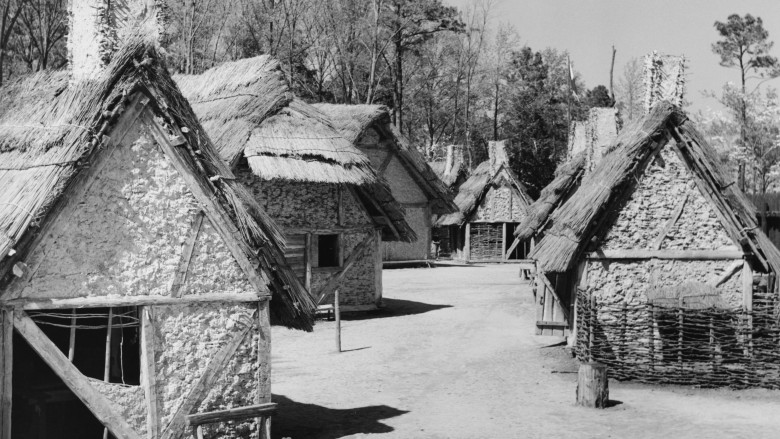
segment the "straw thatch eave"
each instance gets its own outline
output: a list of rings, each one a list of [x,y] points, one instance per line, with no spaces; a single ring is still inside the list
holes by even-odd
[[[434,227],[451,226],[455,225],[460,226],[468,222],[484,199],[490,188],[505,171],[512,186],[520,195],[528,206],[532,202],[524,186],[520,182],[509,167],[502,163],[494,172],[488,159],[477,166],[470,177],[460,187],[454,201],[458,208],[457,212],[440,216],[434,220]]]
[[[544,188],[536,201],[529,206],[527,214],[523,221],[519,224],[514,233],[518,240],[524,241],[532,237],[543,227],[550,215],[576,191],[584,173],[587,154],[583,151],[557,169],[554,180]]]
[[[116,124],[138,96],[145,96],[148,103],[144,113],[154,116],[152,123],[171,139],[181,139],[179,161],[200,188],[212,194],[211,201],[227,214],[228,227],[236,230],[229,239],[237,239],[242,252],[268,279],[274,299],[271,304],[272,317],[278,322],[294,328],[312,330],[314,304],[287,264],[281,249],[284,240],[278,229],[220,159],[193,112],[164,67],[155,47],[142,36],[134,36],[113,58],[112,62],[97,80],[86,82],[71,83],[68,72],[43,73],[17,79],[0,90],[0,101],[5,104],[0,114],[0,183],[4,188],[0,200],[0,229],[4,248],[10,246],[17,252],[12,255],[6,250],[0,266],[0,277],[4,277],[15,263],[25,257],[42,230],[68,201],[66,194],[76,178],[83,173],[93,157],[112,144],[110,137]]]
[[[439,215],[457,212],[457,207],[453,201],[453,195],[428,164],[420,152],[412,146],[408,139],[392,124],[389,111],[387,107],[379,105],[315,104],[315,107],[322,111],[329,119],[340,133],[355,145],[369,127],[374,127],[383,137],[391,139],[390,146],[406,170],[412,177],[417,185],[426,195],[431,204],[432,214]]]
[[[613,145],[592,173],[584,177],[577,192],[551,215],[545,226],[544,236],[530,255],[544,272],[563,273],[573,268],[593,238],[604,232],[621,203],[636,185],[646,167],[664,145],[672,141],[686,164],[693,173],[697,186],[713,205],[727,233],[760,270],[777,272],[780,268],[780,253],[758,227],[754,207],[729,177],[719,162],[717,154],[707,143],[684,113],[666,101],[656,104],[648,115],[622,131]]]

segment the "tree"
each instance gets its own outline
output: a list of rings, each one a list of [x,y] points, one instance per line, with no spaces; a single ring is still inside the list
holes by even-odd
[[[644,91],[642,62],[637,58],[633,58],[624,65],[622,76],[618,79],[616,90],[616,104],[623,118],[628,122],[632,121],[639,117],[643,114],[643,92]]]
[[[716,21],[714,25],[722,39],[712,45],[712,51],[721,57],[720,66],[739,69],[741,82],[741,96],[738,106],[740,125],[740,139],[743,148],[747,148],[748,140],[748,94],[746,86],[747,80],[752,78],[748,76],[751,72],[755,74],[757,78],[776,77],[780,74],[777,58],[768,54],[774,42],[768,41],[768,31],[764,29],[761,18],[746,14],[743,18],[736,14],[731,14],[726,22]],[[745,190],[745,168],[741,165],[739,173],[739,183],[740,189]]]
[[[0,86],[2,86],[5,72],[5,63],[6,55],[9,51],[9,44],[17,22],[25,5],[25,0],[1,0],[0,5]]]
[[[22,27],[16,34],[14,40],[14,51],[25,63],[29,69],[35,71],[44,70],[51,67],[60,68],[66,64],[65,36],[67,32],[67,0],[26,0],[22,11],[19,17]]]
[[[613,107],[615,102],[610,95],[609,90],[603,85],[599,85],[588,91],[586,95],[586,102],[587,106],[591,108],[600,107]]]

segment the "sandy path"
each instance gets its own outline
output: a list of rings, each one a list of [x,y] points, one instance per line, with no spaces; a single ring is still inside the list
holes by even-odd
[[[659,437],[724,438],[780,438],[780,392],[761,390],[740,391],[661,387],[610,382],[611,398],[621,402],[608,410],[585,409],[573,406],[577,365],[559,346],[547,347],[558,339],[532,336],[534,313],[530,288],[519,283],[514,266],[489,266],[384,270],[384,281],[387,310],[377,315],[343,322],[344,353],[335,353],[334,322],[320,322],[312,335],[275,327],[273,331],[273,399],[280,404],[280,414],[274,418],[274,438],[335,438],[358,437],[405,438],[655,438]]]

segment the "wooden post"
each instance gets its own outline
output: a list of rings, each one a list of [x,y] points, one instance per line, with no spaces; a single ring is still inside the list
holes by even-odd
[[[311,296],[312,292],[311,288],[312,268],[312,233],[306,233],[305,238],[305,247],[304,251],[305,265],[305,287],[307,291]]]
[[[158,401],[156,381],[155,345],[154,322],[154,309],[150,306],[145,306],[140,309],[141,328],[140,329],[140,340],[141,384],[144,389],[147,417],[147,439],[155,439],[159,438],[161,430],[160,426],[158,408]]]
[[[13,309],[0,310],[0,341],[2,344],[2,357],[0,360],[0,371],[2,372],[0,386],[0,405],[1,409],[0,418],[0,439],[11,439],[12,389],[13,355]]]
[[[503,260],[507,260],[509,259],[509,255],[506,251],[507,237],[507,223],[502,223],[502,258]]]
[[[465,238],[464,247],[464,256],[465,262],[470,262],[471,256],[470,241],[471,243],[471,225],[468,221],[466,224]]]
[[[375,304],[378,306],[382,305],[383,289],[383,266],[382,247],[381,230],[378,229],[374,231],[375,241],[373,250],[374,250],[374,294]]]
[[[594,330],[596,311],[595,309],[596,303],[595,297],[592,293],[589,298],[589,303],[588,318],[589,322],[588,329],[588,355],[589,361],[593,361]]]
[[[339,288],[336,288],[334,294],[334,309],[336,324],[336,346],[339,353],[342,351],[341,346],[341,326],[340,305]]]
[[[651,302],[647,304],[649,310],[650,318],[649,333],[648,339],[649,341],[648,352],[649,350],[650,366],[651,370],[654,370],[655,362],[655,315],[654,308]]]
[[[678,364],[682,369],[683,357],[682,359],[683,348],[684,328],[683,330],[684,324],[684,318],[683,309],[681,303],[678,306],[678,323],[679,327],[678,340],[678,349],[677,358]],[[682,296],[681,299],[682,302]]]
[[[753,307],[753,275],[752,270],[746,260],[743,264],[742,280],[743,282],[743,308],[747,316],[747,325],[748,329],[747,333],[748,355],[753,356],[753,342],[752,338],[753,328],[753,319],[752,315]]]
[[[72,362],[74,361],[75,353],[75,347],[76,325],[77,320],[76,313],[76,307],[72,311],[71,323],[69,341],[68,359]]]
[[[113,313],[113,308],[109,308],[106,341],[105,349],[104,366],[104,382],[108,383],[110,376],[111,343],[112,339]],[[103,435],[103,439],[108,439],[109,431],[107,427],[104,427]]]
[[[576,404],[584,407],[601,408],[606,408],[609,400],[607,366],[603,364],[595,362],[590,362],[580,365],[578,373],[578,379],[576,393]]]

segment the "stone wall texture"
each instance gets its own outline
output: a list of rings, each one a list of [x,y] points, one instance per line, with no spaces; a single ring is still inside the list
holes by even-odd
[[[169,160],[149,138],[147,134],[138,129],[128,135],[122,144],[108,149],[97,161],[100,168],[85,193],[71,202],[76,208],[68,214],[68,209],[55,220],[51,231],[31,253],[26,262],[34,273],[30,282],[16,281],[12,288],[14,294],[32,298],[64,298],[98,296],[168,295],[180,261],[183,247],[200,207]],[[248,292],[251,287],[235,260],[206,218],[191,263],[185,293]]]
[[[328,229],[338,227],[338,186],[333,184],[306,183],[282,181],[262,181],[241,168],[238,173],[266,212],[284,229],[301,229],[305,230]],[[375,255],[380,249],[374,244],[349,270],[340,286],[340,300],[343,305],[375,305],[382,292],[376,292],[375,279]],[[342,252],[344,261],[348,258],[355,246],[368,237],[373,235],[373,223],[361,205],[348,190],[343,190],[344,212],[344,227],[362,228],[367,231],[347,232],[342,234]],[[312,269],[311,288],[314,293],[318,292],[335,272],[332,268],[324,269]]]
[[[103,395],[113,402],[117,411],[130,425],[136,433],[142,437],[146,436],[147,420],[145,397],[143,387],[118,384],[105,382],[91,378],[89,378],[90,384]]]
[[[156,375],[161,425],[167,424],[218,351],[229,342],[243,327],[239,322],[250,318],[258,308],[258,304],[211,304],[163,306],[156,307],[154,313],[155,336],[156,340],[155,353]],[[235,355],[221,373],[217,383],[198,407],[199,412],[232,408],[270,401],[270,365],[268,352],[260,352],[262,346],[268,346],[260,342],[260,333],[269,334],[270,326],[260,327],[258,321],[267,321],[256,316],[253,320],[255,327],[242,342]],[[256,429],[254,421],[219,425],[209,428],[209,437],[250,438]]]

